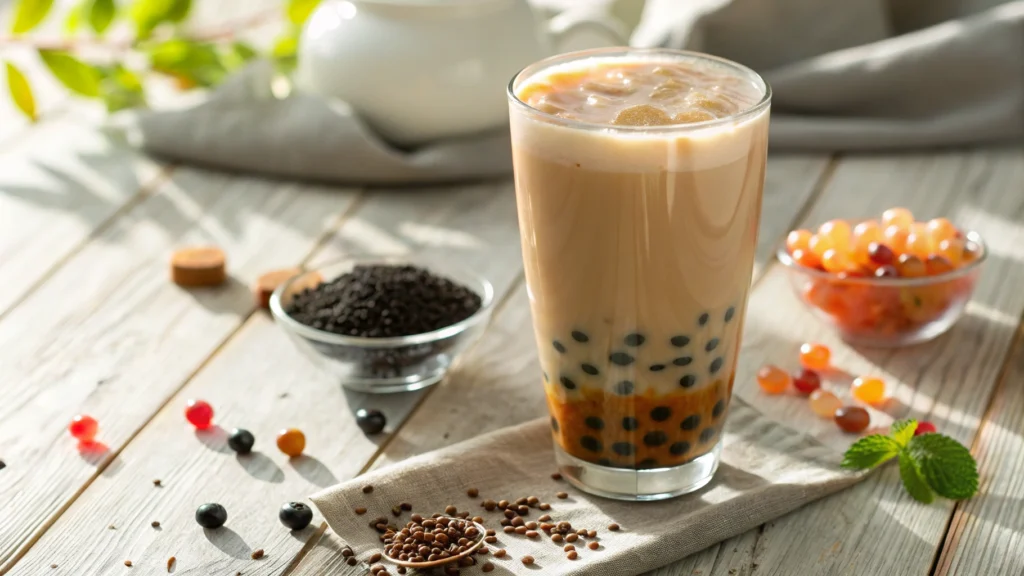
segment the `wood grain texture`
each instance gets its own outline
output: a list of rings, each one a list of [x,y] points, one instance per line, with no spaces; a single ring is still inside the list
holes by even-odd
[[[924,218],[945,214],[965,226],[982,230],[990,243],[992,252],[965,317],[947,334],[931,342],[897,351],[850,347],[842,343],[822,323],[815,321],[791,291],[785,271],[777,267],[769,271],[753,296],[748,313],[743,354],[734,392],[778,420],[812,434],[840,451],[852,442],[829,421],[815,419],[801,399],[788,395],[769,397],[759,393],[752,375],[759,366],[769,362],[795,370],[797,349],[802,341],[820,341],[832,347],[834,364],[853,375],[874,374],[885,378],[893,398],[884,408],[890,415],[932,420],[944,432],[969,445],[978,427],[1024,304],[1024,293],[1012,287],[1024,282],[1024,252],[1019,248],[1024,237],[1024,197],[1010,192],[1024,179],[1024,155],[1019,148],[890,157],[855,157],[841,161],[829,186],[804,221],[811,225],[839,215],[850,218],[874,216],[892,205],[905,205]],[[904,492],[895,467],[888,465],[851,489],[815,503],[766,525],[755,550],[756,574],[927,574],[943,536],[953,505],[947,501],[921,507]],[[830,374],[828,384],[839,396],[848,398],[849,375]],[[875,424],[886,422],[886,415],[876,411]]]
[[[177,556],[178,574],[282,574],[310,537],[319,536],[314,528],[292,534],[276,521],[277,508],[286,501],[301,500],[316,490],[357,475],[388,435],[368,437],[360,432],[351,414],[363,406],[382,409],[394,425],[416,406],[421,394],[399,394],[380,397],[347,392],[295,349],[285,333],[263,312],[250,317],[246,324],[147,425],[15,566],[10,574],[35,574],[54,563],[85,574],[121,573],[124,558],[151,571],[172,555]],[[317,261],[380,248],[390,253],[430,249],[440,251],[491,278],[500,295],[516,277],[520,258],[513,196],[509,183],[432,190],[382,191],[371,194],[344,222],[336,236],[315,255]],[[182,406],[191,397],[207,399],[215,408],[219,428],[210,433],[194,433],[181,415]],[[230,516],[225,530],[204,531],[191,519],[197,505],[211,500],[225,505]],[[289,460],[274,447],[274,434],[283,427],[300,427],[307,435],[306,456]],[[235,426],[248,428],[257,438],[255,455],[237,458],[225,445],[225,432]],[[267,551],[264,560],[251,560],[248,554],[258,547]],[[148,525],[154,518],[162,523],[161,531],[155,533]],[[168,360],[164,369],[175,373],[178,361]],[[164,487],[155,491],[150,480],[161,477]],[[112,522],[125,528],[114,531],[105,529]],[[233,295],[248,304],[247,296]],[[323,210],[310,202],[310,210]]]
[[[539,371],[525,285],[520,284],[506,308],[497,316],[485,337],[441,386],[436,387],[372,464],[374,468],[542,415],[546,409],[542,389],[536,382]],[[812,191],[828,163],[826,157],[773,157],[769,164],[765,195],[777,210],[762,210],[761,238],[780,238]],[[323,574],[324,567],[337,564],[337,540],[328,536],[310,552],[293,573],[297,576]],[[762,266],[773,256],[769,241],[758,250],[757,262]],[[716,555],[711,555],[702,565],[714,566]],[[737,553],[741,555],[742,538],[736,540]]]
[[[1006,370],[992,399],[989,410],[972,450],[978,462],[981,483],[979,495],[966,501],[958,503],[934,575],[939,576],[955,575],[1020,576],[1024,567],[1024,385],[1024,334],[1019,334],[1016,345],[1008,358]]]
[[[0,501],[7,503],[0,524],[0,571],[83,489],[152,415],[241,323],[254,307],[247,285],[266,269],[292,265],[311,250],[318,236],[353,199],[352,194],[181,169],[152,196],[121,217],[74,255],[0,322],[0,360],[7,385],[0,387],[0,442],[5,448],[4,482],[0,486]],[[186,291],[168,282],[168,257],[173,247],[213,242],[226,250],[231,281],[217,289]],[[100,422],[99,440],[105,449],[79,452],[64,428],[72,416],[79,412],[90,414]]]

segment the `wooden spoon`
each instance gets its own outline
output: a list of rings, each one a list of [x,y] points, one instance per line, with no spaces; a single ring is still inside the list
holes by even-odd
[[[382,557],[397,565],[408,568],[431,568],[454,562],[460,559],[471,555],[484,544],[484,539],[486,535],[486,529],[481,525],[473,521],[469,521],[479,532],[479,537],[477,541],[463,552],[443,559],[433,561],[417,562],[405,561],[385,556]],[[451,520],[459,518],[447,517]]]

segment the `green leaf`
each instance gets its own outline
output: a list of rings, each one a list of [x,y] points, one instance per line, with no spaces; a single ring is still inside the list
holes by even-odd
[[[202,43],[181,39],[172,39],[153,46],[148,50],[153,69],[162,73],[185,79],[200,86],[212,86],[218,84],[227,74],[227,70],[214,44],[208,43]]]
[[[29,31],[36,27],[47,15],[52,6],[53,0],[20,0],[15,9],[15,16],[13,21],[12,30],[13,34],[21,34]]]
[[[288,18],[295,26],[300,26],[304,23],[319,4],[321,0],[288,0],[287,11]]]
[[[97,35],[101,35],[108,29],[114,18],[116,11],[114,0],[92,0],[88,12],[88,19],[91,27]]]
[[[281,36],[276,40],[271,50],[271,54],[278,68],[283,71],[290,71],[295,68],[297,62],[298,40],[298,34],[296,30]]]
[[[977,464],[967,448],[952,438],[936,433],[913,437],[907,445],[906,451],[915,461],[928,485],[938,494],[943,497],[956,500],[968,498],[976,494],[978,487],[978,479]]]
[[[920,502],[928,504],[934,501],[934,494],[927,484],[917,464],[911,456],[905,452],[901,452],[899,459],[900,476],[906,489],[911,496]]]
[[[77,32],[81,24],[82,20],[83,6],[77,5],[68,11],[64,24],[64,30],[67,34],[72,35]]]
[[[105,71],[101,85],[102,97],[110,113],[124,109],[145,106],[146,100],[143,85],[140,78],[133,72],[117,64]]]
[[[20,110],[34,122],[37,117],[35,100],[30,85],[22,72],[12,64],[8,62],[6,65],[6,72],[8,88],[12,98],[15,103]]]
[[[146,38],[159,25],[166,22],[176,23],[182,21],[187,17],[191,7],[191,0],[135,0],[131,7],[130,14],[135,23],[139,38]]]
[[[67,88],[76,94],[87,97],[98,97],[100,92],[99,87],[101,76],[99,70],[75,58],[67,52],[52,50],[38,50],[43,61],[56,78]]]
[[[913,436],[918,424],[916,420],[913,419],[895,420],[891,426],[890,433],[891,437],[902,447],[906,446]]]
[[[897,455],[901,447],[891,437],[876,434],[862,438],[852,445],[844,455],[841,467],[849,469],[866,469],[873,468]]]
[[[257,51],[250,45],[244,42],[236,41],[226,47],[222,50],[221,57],[221,61],[228,71],[232,71],[242,66],[247,62],[258,56]]]

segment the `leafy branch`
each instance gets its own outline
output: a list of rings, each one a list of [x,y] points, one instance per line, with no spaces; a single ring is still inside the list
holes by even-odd
[[[38,119],[38,107],[30,79],[18,65],[2,57],[5,47],[27,47],[33,50],[49,73],[73,95],[102,101],[109,112],[145,106],[147,101],[143,78],[152,73],[172,78],[181,89],[214,87],[253,58],[269,58],[284,72],[294,68],[300,28],[321,0],[284,0],[283,9],[258,12],[208,29],[188,31],[183,25],[189,18],[194,0],[81,0],[64,15],[63,34],[58,38],[45,38],[29,34],[52,16],[53,0],[17,0],[10,35],[0,35],[0,62],[5,70],[7,91],[17,108],[32,121]],[[238,39],[238,32],[275,21],[285,21],[285,29],[268,49],[262,50]],[[132,33],[116,38],[108,37],[106,33],[117,28],[127,28]],[[81,56],[87,49],[92,58]]]

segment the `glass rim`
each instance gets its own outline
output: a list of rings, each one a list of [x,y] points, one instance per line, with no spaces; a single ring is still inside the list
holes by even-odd
[[[753,69],[728,59],[700,52],[665,48],[637,48],[620,46],[582,50],[555,55],[530,64],[515,74],[507,85],[506,95],[509,101],[519,110],[548,122],[570,128],[628,134],[663,134],[693,131],[731,124],[757,116],[770,106],[772,91],[769,83]],[[759,102],[732,115],[699,122],[651,126],[623,126],[563,118],[534,108],[519,98],[516,93],[517,83],[555,65],[591,58],[634,55],[646,56],[660,55],[701,60],[724,66],[760,84],[763,92]]]

